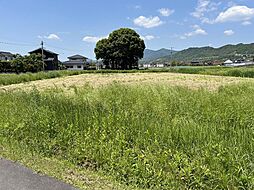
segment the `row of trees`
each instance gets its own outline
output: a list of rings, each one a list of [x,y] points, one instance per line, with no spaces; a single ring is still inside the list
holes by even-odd
[[[41,55],[32,54],[30,55],[25,56],[17,55],[16,58],[12,61],[0,61],[0,72],[11,73],[17,73],[34,72],[38,72],[43,70],[43,62],[41,56]]]
[[[137,34],[134,30],[127,28],[121,28],[121,29],[114,31],[110,34],[108,38],[103,39],[97,42],[96,47],[94,51],[97,59],[102,59],[105,66],[106,65],[107,70],[108,69],[125,69],[123,70],[137,68],[138,66],[138,60],[142,58],[143,58],[144,54],[145,46],[144,40],[141,39],[139,34]]]

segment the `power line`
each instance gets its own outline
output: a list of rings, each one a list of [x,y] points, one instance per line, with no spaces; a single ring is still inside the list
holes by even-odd
[[[66,51],[71,52],[83,51],[84,50],[72,49],[64,48],[50,45],[46,43],[45,43],[47,46],[53,48]]]
[[[33,45],[33,47],[38,45],[25,43],[20,43],[8,42],[0,41],[0,44],[10,45],[17,46],[28,46],[32,47]]]
[[[0,41],[0,44],[15,46],[28,47],[36,47],[40,45],[42,45],[38,43],[38,44],[25,43],[13,42],[3,41]],[[48,47],[53,48],[59,50],[70,52],[82,52],[83,50],[74,49],[64,48],[56,46],[51,45],[47,43],[44,43],[44,45],[46,45]],[[63,55],[64,54],[63,52],[59,53]]]
[[[28,46],[32,47],[40,45],[38,44],[22,43],[16,42],[12,42],[0,41],[0,44],[10,45],[17,46]],[[84,50],[76,49],[62,48],[63,47],[54,46],[47,43],[44,43],[46,46],[57,49],[71,52],[83,51]]]

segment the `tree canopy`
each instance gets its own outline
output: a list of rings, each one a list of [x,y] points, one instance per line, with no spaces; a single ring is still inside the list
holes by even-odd
[[[9,72],[9,73],[13,72],[17,73],[34,72],[38,72],[43,70],[43,64],[42,60],[41,55],[32,54],[26,56],[16,55],[15,59],[12,61],[0,61],[0,72]]]
[[[143,58],[144,54],[145,46],[144,40],[142,40],[139,34],[135,31],[131,29],[127,28],[121,28],[121,29],[114,31],[110,34],[108,38],[103,39],[97,42],[95,50],[96,58],[98,59],[102,59],[107,68],[114,69],[131,69],[138,66],[138,60]]]

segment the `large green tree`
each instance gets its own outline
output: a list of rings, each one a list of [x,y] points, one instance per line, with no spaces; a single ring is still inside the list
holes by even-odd
[[[144,40],[142,40],[139,34],[135,31],[131,29],[127,28],[121,28],[121,29],[114,31],[110,34],[108,38],[103,39],[97,42],[95,50],[96,58],[98,59],[102,59],[107,68],[116,69],[131,69],[138,66],[138,60],[142,58],[143,58],[144,54],[145,46]]]

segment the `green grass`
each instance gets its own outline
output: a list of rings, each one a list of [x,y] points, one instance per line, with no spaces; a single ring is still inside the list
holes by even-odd
[[[240,68],[218,67],[188,67],[186,68],[169,68],[159,69],[137,70],[95,70],[73,71],[53,71],[47,72],[31,73],[27,73],[16,75],[18,74],[0,74],[0,86],[3,85],[8,85],[21,83],[33,81],[46,79],[63,77],[68,76],[84,74],[93,74],[97,73],[97,74],[120,73],[145,73],[164,72],[177,73],[194,74],[213,75],[224,76],[241,77],[254,78],[254,69],[253,67],[247,68]]]
[[[45,175],[50,176],[72,185],[80,189],[89,190],[113,190],[111,189],[118,190],[142,190],[129,186],[123,185],[117,182],[113,179],[105,175],[101,172],[96,171],[96,172],[77,166],[65,160],[54,158],[49,158],[37,153],[35,153],[23,147],[18,143],[11,143],[6,142],[1,138],[0,151],[0,158],[5,158],[11,160],[29,168],[40,175]]]
[[[49,72],[30,73],[16,74],[0,74],[0,86],[3,85],[8,85],[21,83],[33,81],[46,79],[62,77],[66,76],[77,75],[82,73],[78,71],[51,71]]]
[[[118,182],[113,177],[107,176],[102,172],[98,170],[94,171],[90,168],[85,168],[81,166],[73,164],[67,160],[59,158],[58,156],[54,157],[47,157],[44,153],[40,154],[39,152],[35,151],[24,144],[19,142],[15,140],[11,140],[2,135],[1,127],[4,127],[0,121],[0,159],[5,158],[19,163],[25,166],[42,175],[48,175],[73,185],[81,189],[88,190],[141,190],[140,188],[134,187],[130,185],[127,186]]]
[[[127,86],[115,84],[99,89],[94,89],[88,86],[76,90],[76,95],[66,97],[59,88],[48,92],[39,92],[35,90],[31,92],[0,92],[0,143],[11,145],[17,143],[24,150],[30,150],[33,154],[66,161],[78,167],[95,171],[101,171],[122,183],[140,188],[157,189],[254,189],[254,106],[254,87],[249,85],[221,87],[218,92],[209,92],[205,90],[189,90],[185,88],[162,86]]]

